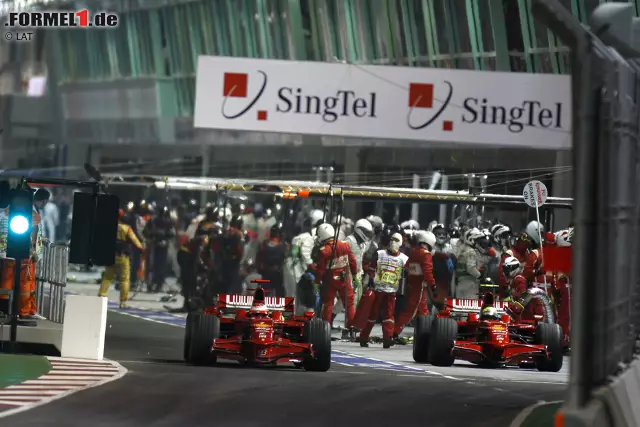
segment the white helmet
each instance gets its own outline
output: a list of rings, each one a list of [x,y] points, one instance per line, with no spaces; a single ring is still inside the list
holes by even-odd
[[[324,216],[324,212],[322,210],[316,209],[312,211],[311,211],[310,215],[311,223],[311,227],[315,227],[318,222],[323,220]]]
[[[491,228],[492,238],[493,236],[493,241],[499,244],[504,247],[508,247],[512,245],[511,238],[512,240],[511,230],[507,225],[499,224]]]
[[[531,221],[526,227],[525,232],[531,239],[534,242],[538,245],[542,244],[540,240],[542,235],[544,235],[544,226],[536,221]]]
[[[431,231],[435,236],[436,238],[436,242],[441,245],[445,244],[449,238],[447,231],[444,225],[444,224],[439,223],[435,225]]]
[[[427,230],[429,231],[433,231],[434,227],[438,225],[438,222],[434,220],[429,223]]]
[[[425,231],[421,230],[416,233],[416,242],[419,246],[419,244],[424,244],[428,245],[428,249],[431,250],[435,247],[436,241],[436,236],[430,231]]]
[[[363,242],[370,242],[373,237],[373,227],[370,221],[363,218],[356,221],[354,229],[354,234]]]
[[[335,238],[335,229],[331,224],[323,223],[318,226],[316,234],[318,239],[319,243],[323,243],[327,241]]]
[[[383,220],[378,216],[374,215],[371,215],[365,218],[371,223],[371,224],[374,229],[379,228],[381,231],[384,226]]]
[[[568,228],[570,229],[561,230],[555,233],[556,244],[561,247],[567,247],[572,246],[572,242],[574,234],[574,228]]]
[[[474,227],[474,228],[469,229],[465,234],[465,239],[467,244],[473,245],[477,239],[485,237],[485,234],[479,230],[480,229]]]
[[[401,228],[404,230],[418,230],[420,229],[420,225],[417,221],[413,220],[407,220],[409,221],[405,221],[401,224]]]
[[[515,277],[519,273],[522,271],[522,265],[518,259],[514,257],[507,257],[503,263],[503,273],[506,277],[511,278]]]

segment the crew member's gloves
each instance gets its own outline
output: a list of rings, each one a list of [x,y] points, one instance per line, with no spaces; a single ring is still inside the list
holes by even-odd
[[[300,255],[300,247],[296,244],[292,244],[290,247],[290,256],[294,258],[298,258]]]
[[[360,289],[362,286],[362,278],[359,274],[354,277],[353,276],[353,281],[354,289]]]

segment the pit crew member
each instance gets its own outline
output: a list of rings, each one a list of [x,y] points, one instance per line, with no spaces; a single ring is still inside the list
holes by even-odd
[[[376,272],[373,283],[375,299],[372,305],[367,324],[361,333],[360,338],[360,345],[363,347],[368,347],[368,342],[371,331],[377,320],[382,309],[382,316],[383,348],[389,348],[395,344],[393,339],[394,325],[394,316],[396,296],[403,274],[405,266],[409,257],[400,251],[403,241],[403,236],[399,233],[395,233],[391,235],[387,249],[377,251],[376,268]]]

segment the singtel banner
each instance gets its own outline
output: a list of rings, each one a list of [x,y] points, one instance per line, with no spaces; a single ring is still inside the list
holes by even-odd
[[[425,142],[450,142],[462,144],[557,149],[571,149],[571,85],[570,76],[384,66],[367,66],[330,63],[201,56],[199,60],[196,86],[195,127],[200,128],[324,135],[329,136],[417,140]]]

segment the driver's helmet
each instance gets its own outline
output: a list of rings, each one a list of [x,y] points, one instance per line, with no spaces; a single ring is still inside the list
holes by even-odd
[[[262,302],[257,302],[252,305],[249,315],[254,316],[267,316],[269,313],[267,306]]]
[[[482,309],[480,317],[480,320],[499,320],[500,316],[497,309],[493,306],[487,306]]]

